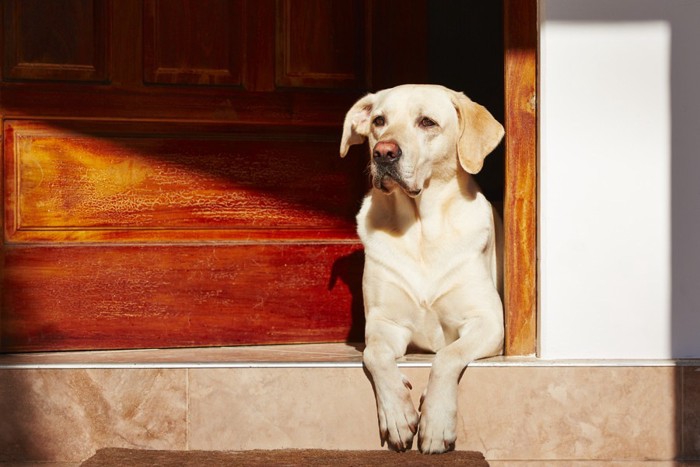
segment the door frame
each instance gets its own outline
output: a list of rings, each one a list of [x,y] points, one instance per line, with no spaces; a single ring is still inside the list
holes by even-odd
[[[504,0],[505,140],[505,191],[504,196],[505,254],[504,262],[505,351],[506,355],[535,355],[537,351],[538,294],[537,235],[537,198],[538,176],[537,154],[538,140],[537,114],[538,42],[538,0]]]

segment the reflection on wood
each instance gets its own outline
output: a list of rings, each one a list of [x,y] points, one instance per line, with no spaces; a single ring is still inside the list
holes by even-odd
[[[123,348],[272,343],[325,342],[362,339],[362,309],[360,280],[363,258],[359,245],[278,245],[123,246],[37,247],[32,248],[10,247],[6,249],[0,336],[0,351],[25,351],[103,348]]]
[[[506,355],[534,355],[537,350],[537,186],[537,117],[536,106],[537,46],[537,0],[506,0],[504,5],[506,58],[505,64],[506,82],[506,176],[505,199],[505,281]]]
[[[258,141],[234,136],[219,135],[218,139],[172,135],[135,137],[122,134],[102,135],[67,132],[45,123],[11,122],[7,125],[6,186],[8,204],[8,236],[13,241],[79,239],[82,230],[84,239],[112,238],[116,232],[122,239],[150,239],[207,238],[207,230],[212,231],[209,238],[225,239],[280,238],[323,238],[322,231],[334,238],[355,239],[354,217],[362,188],[358,176],[349,176],[346,171],[357,168],[359,159],[346,163],[337,157],[337,142],[331,141]]]

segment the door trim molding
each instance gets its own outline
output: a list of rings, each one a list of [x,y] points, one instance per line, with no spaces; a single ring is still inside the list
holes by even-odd
[[[506,331],[505,342],[505,355],[535,355],[537,350],[537,195],[538,178],[537,157],[537,83],[538,15],[537,0],[504,0],[505,92],[505,143],[506,147],[504,220],[505,228],[505,261],[504,265],[505,293],[504,299]]]

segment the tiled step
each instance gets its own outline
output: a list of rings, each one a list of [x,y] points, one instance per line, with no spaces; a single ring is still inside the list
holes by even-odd
[[[372,387],[361,365],[360,350],[348,344],[235,348],[62,353],[0,356],[0,462],[19,461],[81,462],[102,447],[187,450],[229,450],[301,448],[338,449],[376,449],[380,447]],[[700,362],[644,361],[549,361],[501,358],[476,362],[466,370],[460,384],[458,449],[481,450],[489,461],[542,461],[546,460],[621,461],[700,459]],[[416,405],[428,378],[431,356],[413,354],[399,364],[412,383]]]

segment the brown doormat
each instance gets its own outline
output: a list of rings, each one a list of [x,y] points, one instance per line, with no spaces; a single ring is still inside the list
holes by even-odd
[[[451,466],[455,465],[475,467],[483,467],[489,465],[481,453],[472,451],[455,451],[439,455],[424,455],[415,450],[402,453],[388,451],[346,451],[307,449],[233,451],[224,452],[216,451],[165,451],[107,448],[101,450],[80,465],[84,467],[126,466],[131,467],[163,467],[176,466],[180,467],[237,466],[400,466]]]

